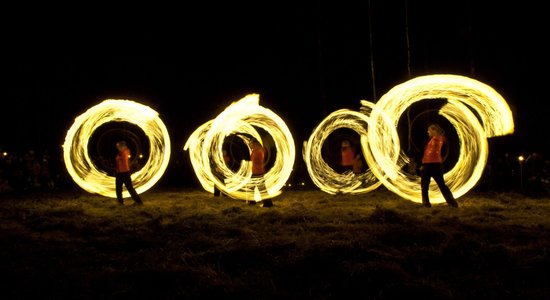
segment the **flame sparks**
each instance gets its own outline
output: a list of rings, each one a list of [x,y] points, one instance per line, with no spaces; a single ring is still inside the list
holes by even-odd
[[[387,188],[404,198],[416,202],[421,202],[420,178],[403,172],[401,167],[411,159],[401,151],[396,164],[387,158],[394,156],[398,148],[385,142],[386,136],[395,131],[399,118],[408,107],[418,101],[426,99],[447,98],[447,103],[439,110],[439,114],[448,120],[457,132],[460,147],[458,160],[451,170],[444,174],[445,180],[456,198],[460,197],[473,188],[482,175],[488,156],[488,145],[487,138],[514,133],[514,124],[511,111],[504,98],[488,85],[470,78],[456,75],[443,74],[417,77],[393,88],[381,98],[376,105],[379,109],[373,110],[370,116],[372,122],[381,125],[369,130],[368,135],[369,144],[372,155],[367,157],[368,164],[373,172]],[[431,203],[441,203],[446,202],[435,184],[432,180],[429,191]],[[392,120],[393,126],[389,126],[382,120],[388,117]]]
[[[290,176],[295,158],[295,147],[293,137],[284,121],[274,112],[259,105],[259,94],[250,94],[238,101],[231,104],[221,113],[216,118],[205,123],[195,130],[188,139],[184,146],[184,151],[189,151],[190,159],[196,175],[205,190],[213,193],[215,185],[224,193],[235,199],[257,200],[272,198],[280,194],[282,188]],[[233,133],[244,140],[255,138],[265,145],[261,135],[256,128],[261,128],[273,138],[276,156],[274,162],[264,176],[265,188],[258,190],[259,179],[251,177],[251,161],[241,161],[237,171],[230,170],[223,161],[222,149],[225,138]],[[213,169],[218,169],[224,179],[223,181],[213,174]]]
[[[487,138],[514,133],[514,124],[511,110],[502,96],[489,86],[481,82],[464,76],[443,74],[417,77],[393,88],[375,104],[362,100],[361,114],[347,109],[336,111],[323,120],[313,132],[308,142],[304,142],[303,157],[313,182],[322,190],[329,193],[343,192],[355,194],[369,192],[382,184],[390,190],[404,198],[416,202],[421,202],[420,177],[403,172],[403,166],[412,160],[402,151],[396,130],[399,119],[408,107],[421,100],[445,98],[448,102],[437,112],[451,123],[458,135],[460,148],[458,162],[443,176],[456,199],[473,188],[482,175],[488,156],[488,145]],[[368,172],[358,177],[350,173],[338,174],[324,162],[320,154],[320,148],[329,134],[339,128],[350,128],[360,135],[362,149],[369,168]],[[429,191],[432,204],[445,202],[436,184],[432,182]],[[366,178],[366,184],[359,185]]]
[[[415,202],[421,202],[420,177],[404,172],[403,167],[412,160],[402,151],[397,131],[397,126],[402,114],[417,101],[444,98],[448,101],[438,110],[438,114],[448,120],[456,132],[459,140],[459,153],[457,163],[443,176],[456,199],[472,189],[481,177],[488,158],[488,138],[514,133],[514,123],[511,110],[502,96],[489,86],[476,80],[463,76],[443,74],[418,77],[396,86],[380,98],[377,104],[362,100],[360,112],[344,109],[333,112],[314,129],[309,139],[303,144],[302,155],[313,182],[322,190],[330,194],[342,193],[359,194],[369,192],[382,185],[402,197]],[[188,151],[194,171],[204,189],[212,193],[215,186],[232,198],[258,201],[278,196],[290,176],[295,160],[295,149],[293,137],[284,121],[276,113],[259,105],[259,95],[251,94],[231,104],[214,119],[203,124],[193,132],[185,144],[184,151]],[[116,197],[113,177],[96,167],[88,153],[89,138],[99,126],[109,122],[127,122],[135,124],[144,131],[151,143],[149,157],[145,166],[132,175],[136,192],[141,193],[149,189],[159,180],[166,169],[170,156],[170,139],[166,128],[155,111],[148,107],[129,100],[106,100],[77,117],[67,133],[63,147],[65,164],[69,174],[77,184],[87,191],[110,197]],[[240,160],[237,170],[231,169],[224,163],[222,152],[224,142],[229,135],[237,135],[247,144],[248,139],[257,139],[265,146],[265,138],[257,129],[270,135],[275,160],[264,176],[265,188],[258,189],[260,179],[251,176],[251,161]],[[362,173],[337,173],[325,162],[321,154],[323,143],[331,133],[340,128],[348,128],[359,134],[363,153],[369,168]],[[432,203],[441,203],[445,202],[436,184],[432,181],[429,192]],[[221,177],[214,174],[213,169],[219,170]],[[124,190],[124,197],[129,197],[128,193]]]
[[[93,162],[88,153],[88,142],[95,130],[103,124],[110,122],[127,122],[135,124],[142,129],[149,139],[150,145],[149,159],[145,165],[138,171],[132,174],[132,179],[137,192],[142,193],[152,187],[162,176],[168,165],[171,150],[170,139],[167,129],[159,117],[157,112],[148,107],[130,100],[122,100],[108,99],[90,108],[84,113],[76,118],[73,124],[68,131],[63,146],[63,157],[68,172],[72,178],[80,187],[89,192],[100,194],[107,197],[116,198],[114,178],[98,168]],[[124,189],[122,197],[129,197],[129,193]]]
[[[337,172],[324,161],[322,157],[322,152],[323,144],[330,134],[341,128],[347,128],[351,129],[359,134],[361,138],[361,147],[363,150],[368,149],[368,142],[366,138],[368,126],[373,126],[367,114],[346,109],[342,109],[332,113],[323,120],[313,131],[308,141],[303,144],[302,155],[307,167],[308,172],[314,184],[324,191],[330,194],[343,193],[358,194],[370,192],[382,184],[370,170],[362,173],[356,174],[350,171],[341,174]],[[374,104],[364,101],[364,109],[369,111],[374,108]]]

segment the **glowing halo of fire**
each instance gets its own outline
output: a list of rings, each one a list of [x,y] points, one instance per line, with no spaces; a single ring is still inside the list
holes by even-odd
[[[480,178],[487,161],[488,151],[487,138],[514,133],[514,125],[512,113],[508,105],[501,95],[488,85],[468,77],[446,74],[438,74],[418,77],[396,86],[380,98],[370,116],[372,123],[381,124],[374,129],[368,131],[369,148],[373,156],[367,157],[367,162],[373,172],[387,188],[404,198],[416,202],[421,202],[420,180],[419,176],[412,176],[401,171],[403,165],[411,160],[401,151],[397,162],[388,158],[394,155],[395,148],[388,146],[384,139],[396,127],[400,117],[409,106],[420,100],[442,98],[447,99],[447,103],[439,110],[439,114],[447,119],[453,126],[459,138],[460,149],[458,161],[451,170],[444,174],[445,179],[456,198],[460,197],[473,187]],[[445,201],[433,180],[430,186],[430,200],[434,203],[441,203]],[[381,121],[388,116],[392,120],[391,125]]]
[[[184,146],[184,151],[189,151],[190,161],[199,182],[206,191],[213,193],[214,191],[214,184],[213,180],[215,177],[212,172],[211,168],[202,167],[209,165],[209,160],[208,156],[203,157],[202,152],[205,137],[206,133],[210,130],[213,120],[210,120],[198,127],[190,136]]]
[[[223,161],[222,153],[223,139],[220,142],[219,138],[225,138],[226,135],[216,131],[215,139],[210,139],[209,144],[205,144],[205,140],[207,133],[211,130],[214,120],[210,120],[200,126],[191,134],[183,148],[184,151],[189,151],[190,160],[195,173],[202,187],[208,192],[213,193],[215,185],[220,186],[220,190],[233,197],[238,198],[236,191],[244,187],[248,180],[244,180],[240,174],[247,174],[247,165],[242,163],[240,165],[239,171],[233,173]],[[225,179],[223,183],[214,173],[212,169],[218,169]],[[255,130],[248,128],[242,131],[251,132],[256,138],[260,139]],[[243,126],[249,126],[249,124],[240,124]]]
[[[295,147],[293,137],[284,121],[272,111],[259,105],[259,94],[249,94],[238,101],[234,102],[215,118],[203,124],[193,132],[184,145],[184,151],[188,150],[195,173],[204,189],[212,193],[215,185],[224,193],[235,199],[250,200],[257,200],[272,198],[280,194],[292,171],[295,159]],[[266,190],[254,191],[259,179],[251,177],[251,165],[249,161],[242,161],[237,171],[230,170],[223,161],[222,148],[225,138],[233,133],[245,140],[252,138],[257,139],[263,144],[262,137],[255,128],[261,128],[273,138],[276,153],[275,160],[264,176]],[[220,170],[224,179],[223,182],[213,174],[213,168]]]
[[[370,123],[369,112],[374,108],[374,104],[363,100],[362,102],[363,107],[361,112],[354,111],[349,109],[341,109],[333,112],[321,121],[314,129],[308,140],[304,142],[302,150],[302,155],[311,179],[315,185],[325,192],[332,194],[342,193],[345,194],[360,194],[370,192],[382,184],[370,170],[357,174],[350,172],[338,173],[323,159],[322,154],[323,145],[326,139],[335,131],[342,128],[350,129],[359,134],[361,141],[361,148],[367,157],[369,150],[367,135],[367,129],[378,125]],[[393,144],[398,143],[397,134],[392,134]]]
[[[74,181],[82,188],[91,193],[96,193],[107,197],[116,198],[114,178],[96,166],[90,157],[88,151],[88,143],[91,136],[98,127],[109,122],[126,122],[134,124],[143,130],[150,141],[149,158],[144,166],[138,171],[132,174],[132,181],[137,192],[142,193],[149,189],[161,178],[169,163],[171,149],[169,136],[167,128],[159,117],[157,112],[149,107],[130,100],[112,99],[107,99],[78,116],[68,131],[63,146],[63,157],[67,171]],[[130,197],[129,193],[124,189],[123,196]]]

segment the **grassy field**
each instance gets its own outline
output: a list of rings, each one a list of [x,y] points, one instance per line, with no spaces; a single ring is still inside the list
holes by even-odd
[[[438,204],[429,209],[403,199],[382,188],[371,193],[358,196],[332,195],[316,190],[288,190],[274,200],[274,208],[249,206],[240,201],[225,197],[217,198],[199,189],[154,189],[143,194],[144,206],[118,206],[114,199],[75,190],[36,194],[0,195],[0,258],[2,299],[201,299],[205,298],[244,299],[341,299],[345,297],[370,299],[550,299],[550,198],[531,199],[515,193],[489,193],[473,192],[458,199],[459,210]]]

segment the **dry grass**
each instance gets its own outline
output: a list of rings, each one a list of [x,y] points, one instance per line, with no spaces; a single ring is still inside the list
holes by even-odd
[[[281,299],[338,299],[346,297],[373,299],[403,299],[411,297],[426,299],[550,299],[550,199],[529,199],[516,194],[471,193],[459,199],[462,208],[454,209],[438,204],[428,210],[382,189],[362,196],[334,196],[315,190],[288,190],[276,199],[272,208],[249,206],[240,201],[227,198],[215,198],[200,189],[170,190],[153,190],[143,194],[144,206],[117,206],[115,200],[79,191],[68,191],[46,194],[0,196],[0,252],[3,299],[191,299],[196,298]]]

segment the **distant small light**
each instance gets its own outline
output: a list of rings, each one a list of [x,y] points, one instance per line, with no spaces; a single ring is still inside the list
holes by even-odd
[[[518,161],[523,162],[525,160],[524,156],[520,155],[518,158]]]
[[[139,154],[139,158],[142,159],[143,158],[143,154]]]
[[[301,182],[300,185],[303,186],[305,185],[305,182]]]
[[[8,154],[7,152],[3,152],[2,154],[5,158]]]

